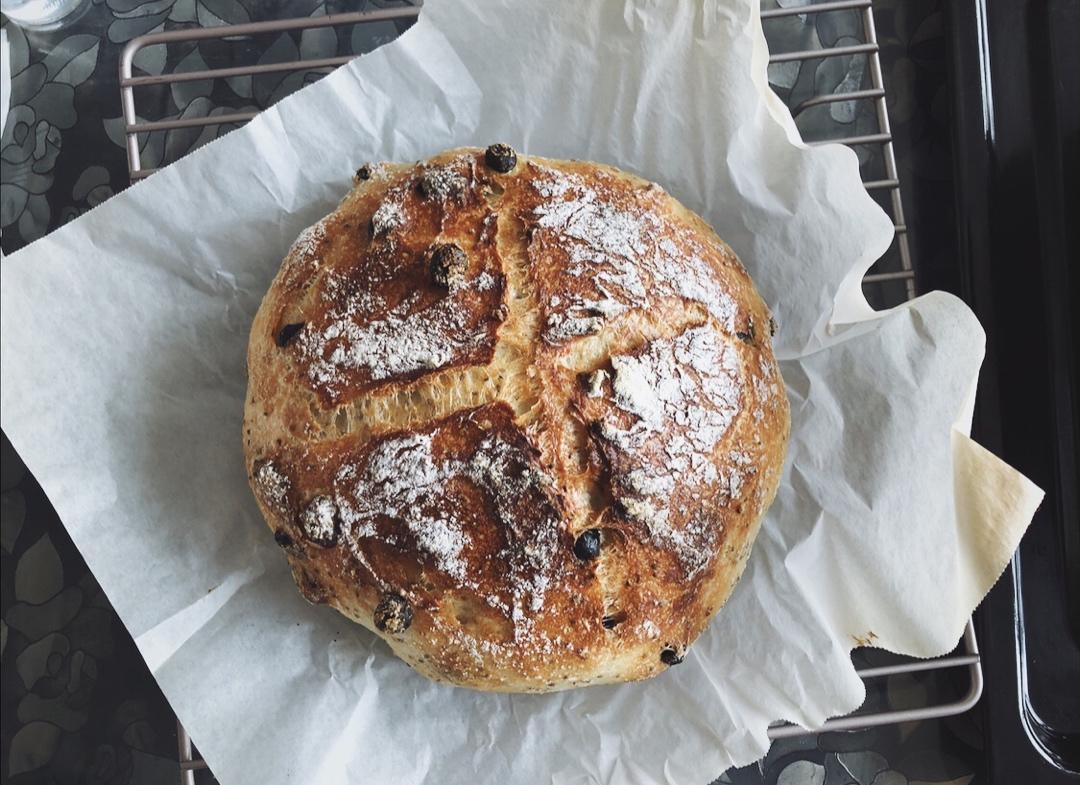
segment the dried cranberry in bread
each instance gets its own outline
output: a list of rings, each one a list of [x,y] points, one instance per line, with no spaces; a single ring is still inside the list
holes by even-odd
[[[356,172],[355,187],[334,212],[299,236],[254,318],[249,347],[244,446],[255,496],[307,599],[332,606],[382,636],[402,659],[432,679],[483,689],[534,693],[649,677],[677,663],[728,597],[745,564],[762,516],[776,493],[789,430],[788,404],[771,347],[771,317],[738,259],[703,221],[654,184],[598,164],[535,158],[502,146],[449,151],[417,165],[366,165]]]

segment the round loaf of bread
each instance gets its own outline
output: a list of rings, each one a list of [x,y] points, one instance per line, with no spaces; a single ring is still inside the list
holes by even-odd
[[[649,677],[677,664],[730,594],[746,562],[763,514],[776,493],[789,431],[788,402],[770,343],[775,324],[738,258],[703,221],[656,185],[608,166],[522,156],[503,144],[483,149],[456,149],[415,165],[367,164],[354,175],[355,186],[334,212],[302,233],[288,254],[259,309],[250,336],[244,434],[249,477],[260,507],[307,600],[332,606],[382,637],[402,660],[432,679],[491,691],[542,692]]]

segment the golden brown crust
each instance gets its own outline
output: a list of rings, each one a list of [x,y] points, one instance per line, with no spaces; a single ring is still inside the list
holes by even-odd
[[[431,678],[483,689],[538,692],[648,677],[677,662],[731,593],[779,479],[788,433],[788,406],[771,348],[769,313],[734,254],[704,223],[656,186],[606,166],[520,157],[508,172],[495,171],[480,150],[456,150],[412,167],[385,165],[367,168],[339,209],[300,237],[268,292],[252,326],[244,443],[255,495],[308,600],[328,603],[385,638],[398,655]]]
[[[495,242],[495,215],[482,197],[472,158],[461,156],[441,166],[423,167],[416,171],[377,167],[334,214],[310,229],[290,253],[285,265],[285,279],[269,325],[276,342],[291,355],[301,381],[328,406],[344,403],[364,393],[422,376],[433,370],[486,364],[493,355],[496,331],[505,315],[502,307],[504,280]],[[461,259],[460,266],[446,263],[443,258]]]

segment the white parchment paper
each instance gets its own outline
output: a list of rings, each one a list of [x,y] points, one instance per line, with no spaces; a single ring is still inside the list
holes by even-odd
[[[767,55],[755,0],[546,2],[432,0],[409,32],[9,258],[2,264],[2,425],[49,497],[145,656],[164,691],[222,783],[636,783],[703,783],[766,752],[768,722],[783,718],[811,726],[857,707],[864,693],[848,657],[857,637],[918,657],[943,653],[957,642],[965,619],[999,575],[1042,496],[1037,488],[965,437],[984,340],[980,326],[959,300],[936,293],[884,314],[870,310],[857,280],[890,243],[891,223],[861,188],[855,154],[839,146],[807,149],[766,82]],[[491,695],[431,684],[394,658],[380,641],[328,609],[309,607],[300,597],[247,489],[240,439],[249,321],[291,241],[345,195],[355,166],[370,160],[422,158],[448,147],[495,141],[532,153],[610,162],[659,182],[712,223],[743,259],[781,324],[777,348],[792,405],[793,436],[782,487],[731,601],[680,666],[649,682],[542,696]]]

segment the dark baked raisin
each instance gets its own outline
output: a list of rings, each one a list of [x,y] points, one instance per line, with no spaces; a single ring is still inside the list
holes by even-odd
[[[370,229],[373,237],[383,237],[402,227],[406,222],[406,217],[401,203],[392,198],[388,198],[381,203],[372,215]]]
[[[435,166],[424,169],[419,178],[417,188],[422,198],[444,202],[449,199],[462,197],[468,186],[468,180],[461,174],[448,166]]]
[[[684,657],[672,648],[664,648],[660,654],[660,658],[663,663],[669,666],[673,666],[683,662]]]
[[[736,331],[736,337],[749,344],[753,343],[755,336],[754,324],[752,320],[748,320],[746,331]]]
[[[604,616],[602,620],[602,626],[606,629],[612,629],[622,623],[626,620],[626,612],[616,612]]]
[[[778,331],[778,324],[774,318],[770,316],[769,322],[770,336],[775,336]]]
[[[369,164],[365,164],[356,170],[355,176],[355,180],[360,181],[365,181],[370,179],[372,175],[372,169]]]
[[[302,544],[294,538],[292,534],[285,528],[277,528],[274,533],[275,542],[292,558],[306,561],[308,556]]]
[[[373,617],[377,629],[392,634],[398,634],[407,630],[412,623],[413,613],[410,603],[401,595],[394,593],[386,593],[381,598],[375,609]]]
[[[429,252],[432,278],[439,286],[454,291],[464,285],[466,273],[468,268],[468,258],[463,250],[455,244],[451,243],[433,245]]]
[[[320,495],[315,497],[304,507],[299,516],[299,520],[301,531],[308,540],[325,547],[331,546],[336,542],[339,531],[338,509],[333,499],[325,495]]]
[[[267,459],[260,459],[255,462],[252,467],[255,492],[266,506],[280,513],[286,513],[290,507],[290,496],[291,484],[289,479],[280,467],[271,460]]]
[[[573,550],[576,557],[583,561],[588,561],[597,558],[600,554],[601,537],[599,529],[591,529],[582,533],[574,543]]]
[[[305,326],[304,322],[293,323],[287,324],[280,328],[276,337],[276,342],[278,347],[285,347],[291,343],[298,336],[300,332]]]
[[[517,157],[515,151],[509,145],[498,143],[488,147],[485,152],[485,161],[490,168],[499,173],[507,173],[514,169],[517,163]]]

